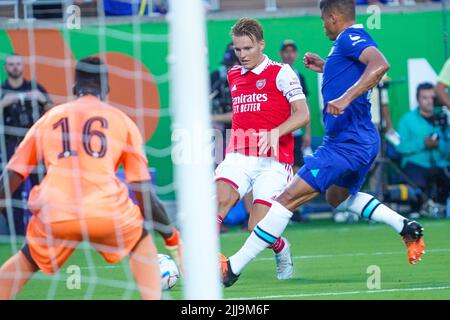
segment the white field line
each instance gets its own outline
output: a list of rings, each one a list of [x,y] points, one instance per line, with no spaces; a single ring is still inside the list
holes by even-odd
[[[450,285],[445,286],[426,287],[408,288],[386,289],[379,289],[359,291],[335,292],[308,293],[306,294],[296,294],[278,295],[262,296],[231,298],[227,298],[227,300],[245,300],[268,299],[272,299],[295,298],[315,297],[338,296],[344,295],[365,294],[371,294],[380,293],[395,292],[424,291],[443,290],[450,289]]]
[[[402,251],[393,251],[391,252],[383,252],[361,253],[335,254],[310,255],[302,256],[293,256],[292,258],[295,260],[302,260],[317,259],[326,258],[347,257],[370,256],[396,255],[405,253]],[[116,269],[122,267],[119,265],[108,265],[104,266],[91,266],[81,267],[81,269],[94,269],[92,268],[101,269]],[[426,251],[426,253],[450,252],[450,248],[443,248],[439,249],[431,249]],[[254,261],[269,261],[275,259],[272,257],[268,258],[258,258]]]
[[[326,258],[347,257],[370,256],[394,255],[402,254],[406,252],[404,251],[394,251],[390,252],[382,252],[360,253],[337,254],[310,255],[302,256],[293,256],[292,258],[295,260],[300,260],[315,259]],[[444,248],[442,249],[432,249],[426,250],[426,253],[449,252],[450,252],[450,248]],[[257,262],[257,260],[262,261],[273,260],[274,258],[272,257],[270,258],[263,258],[255,259]]]

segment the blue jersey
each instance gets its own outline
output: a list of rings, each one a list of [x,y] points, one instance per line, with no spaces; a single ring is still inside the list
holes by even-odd
[[[370,103],[370,91],[366,92],[351,102],[342,115],[336,117],[326,111],[328,102],[338,98],[343,95],[346,91],[358,81],[365,70],[366,65],[359,61],[359,58],[364,49],[372,46],[377,47],[376,43],[364,29],[362,25],[353,25],[342,32],[336,40],[326,60],[323,73],[322,92],[324,105],[323,118],[326,134],[323,142],[336,142],[353,141],[358,143],[371,144],[377,143],[379,138],[378,133],[371,120]]]

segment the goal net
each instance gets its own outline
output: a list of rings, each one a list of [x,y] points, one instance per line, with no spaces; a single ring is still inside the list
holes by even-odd
[[[56,106],[73,100],[74,69],[77,61],[88,56],[98,56],[107,64],[109,76],[109,92],[106,102],[122,111],[134,121],[142,135],[153,188],[165,207],[171,222],[170,226],[155,222],[148,223],[159,253],[168,254],[161,233],[171,232],[173,225],[180,230],[183,242],[184,274],[173,288],[162,293],[164,299],[221,299],[217,253],[218,247],[214,200],[211,145],[209,135],[209,116],[204,3],[200,0],[191,1],[125,0],[116,1],[96,0],[24,0],[20,1],[1,1],[0,6],[0,62],[5,68],[1,73],[2,88],[0,92],[3,103],[1,112],[0,133],[1,168],[3,172],[17,145],[22,141],[30,126],[51,106]],[[140,295],[126,257],[116,264],[107,264],[88,241],[83,241],[58,272],[53,277],[38,271],[15,298],[20,299],[139,299]],[[39,165],[14,194],[4,178],[3,187],[6,199],[1,199],[5,214],[0,216],[0,264],[4,263],[21,249],[25,241],[26,230],[33,215],[27,203],[31,190],[46,174],[46,169]],[[83,171],[69,174],[82,191]],[[200,156],[173,158],[174,149],[181,154],[195,153]],[[126,184],[124,168],[120,167],[117,172],[118,179]],[[23,75],[19,66],[5,66],[8,59],[23,65]],[[94,140],[100,138],[97,125]],[[21,77],[29,86],[22,86]],[[149,206],[148,195],[143,203]],[[50,145],[55,141],[45,141]]]

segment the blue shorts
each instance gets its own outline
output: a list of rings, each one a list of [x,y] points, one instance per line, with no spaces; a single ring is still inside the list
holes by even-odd
[[[360,144],[348,142],[334,143],[326,142],[319,147],[313,154],[304,158],[305,164],[297,173],[300,178],[304,180],[313,188],[319,192],[324,193],[330,186],[335,185],[348,189],[352,195],[359,192],[372,165],[379,151],[379,141],[372,144]]]

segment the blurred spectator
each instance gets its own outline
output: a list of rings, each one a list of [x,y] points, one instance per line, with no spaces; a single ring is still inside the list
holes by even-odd
[[[437,2],[441,2],[441,0],[357,0],[355,1],[356,5],[364,5],[362,6],[374,5],[383,6],[381,5],[398,6],[400,5],[409,6],[417,4],[430,3]]]
[[[438,82],[436,88],[436,93],[441,103],[450,109],[450,97],[448,93],[448,89],[450,86],[450,59],[449,57],[444,65],[440,73],[438,78]]]
[[[293,168],[295,174],[303,164],[304,151],[311,148],[311,127],[309,123],[305,128],[299,129],[293,132],[294,136],[294,163]],[[286,40],[281,43],[280,53],[279,53],[283,63],[290,65],[299,78],[304,93],[307,98],[308,96],[308,90],[304,76],[301,74],[295,66],[295,64],[298,58],[298,48],[296,43],[292,40]]]
[[[293,167],[294,175],[304,163],[303,156],[312,152],[311,147],[311,125],[307,124],[304,128],[301,128],[293,132],[294,138],[294,162]],[[305,95],[307,98],[309,93],[304,76],[299,72],[295,65],[298,58],[298,47],[294,40],[287,39],[282,42],[279,54],[283,63],[290,65],[291,67],[297,75],[299,79]],[[301,214],[300,210],[296,210],[292,216],[291,220],[293,221],[300,222],[305,220],[304,216]]]
[[[356,0],[356,5],[381,5],[379,6],[386,5],[396,6],[399,5],[412,5],[425,3],[440,2],[442,1],[440,0]]]
[[[441,0],[416,0],[414,1],[418,4],[425,3],[429,3],[442,2]],[[449,0],[445,0],[447,1]]]
[[[74,5],[81,6],[88,3],[92,1],[96,9],[95,0],[72,0],[71,2],[61,0],[59,1],[51,1],[46,3],[46,0],[40,1],[38,0],[34,3],[30,4],[32,8],[33,17],[37,19],[61,19],[64,17],[64,13],[70,5]],[[83,11],[83,16],[86,16],[86,11]]]
[[[211,96],[213,128],[219,131],[221,134],[222,139],[216,140],[215,150],[216,164],[222,162],[225,156],[225,151],[228,137],[227,130],[231,130],[232,112],[232,99],[227,76],[230,69],[234,66],[240,64],[233,47],[233,43],[229,43],[224,54],[222,62],[222,66],[211,74]],[[242,208],[245,208],[247,218],[241,223],[243,229],[247,229],[248,216],[253,204],[252,192],[245,195],[242,200],[243,204],[239,203],[228,214],[221,226],[220,232],[223,233],[228,231],[226,224],[234,219],[231,215],[238,213],[242,215]],[[241,207],[241,210],[236,209]]]
[[[163,15],[167,13],[168,9],[168,0],[103,0],[105,14],[109,16],[116,16],[145,15],[149,15],[148,11],[151,6],[152,9],[152,14],[159,14]]]
[[[1,86],[0,99],[1,125],[4,126],[4,135],[0,136],[3,141],[0,141],[1,152],[2,170],[29,129],[42,115],[46,111],[52,106],[52,102],[44,88],[36,82],[27,80],[23,77],[23,62],[21,57],[16,54],[12,54],[5,58],[5,68],[8,78]],[[24,210],[13,205],[14,221],[17,234],[24,234]],[[25,196],[27,198],[25,183],[13,194],[13,199],[22,202]],[[34,185],[38,183],[38,179],[37,175],[30,175],[30,184]],[[7,150],[2,150],[4,145]]]
[[[105,15],[112,16],[132,15],[136,15],[139,13],[140,5],[140,0],[103,0],[103,4],[105,12]]]
[[[443,122],[444,116],[441,112],[437,112],[434,104],[435,98],[435,93],[434,86],[430,83],[423,83],[418,86],[416,95],[419,104],[418,108],[410,111],[401,117],[399,125],[400,143],[396,149],[402,154],[402,167],[404,172],[429,198],[436,202],[443,204],[447,199],[450,187],[450,177],[448,174],[450,163],[449,159],[450,153],[450,131],[448,123]],[[416,210],[419,208],[412,208]]]
[[[386,4],[392,1],[390,0],[357,0],[355,1],[356,5],[381,5]]]
[[[153,13],[164,15],[167,14],[169,5],[168,2],[168,0],[153,0]],[[147,0],[149,1],[151,0]]]
[[[397,131],[393,128],[390,111],[388,90],[392,79],[385,74],[382,79],[372,90],[370,97],[372,122],[378,130],[381,138],[383,137],[382,143],[383,148],[381,148],[377,158],[376,163],[368,179],[368,187],[374,190],[380,190],[381,186],[381,183],[400,183],[401,179],[398,175],[396,171],[389,166],[383,166],[384,174],[382,180],[380,175],[375,173],[378,168],[378,164],[383,163],[386,158],[392,161],[391,163],[397,166],[400,166],[401,155],[396,148],[400,142],[400,137]]]
[[[391,144],[387,147],[393,146],[397,146],[400,141],[400,137],[396,131],[393,127],[389,107],[389,99],[388,90],[390,83],[391,78],[385,75],[379,83],[379,84],[372,89],[371,98],[370,96],[371,106],[372,122],[384,133],[386,140]],[[379,102],[381,97],[381,103]],[[381,115],[380,112],[380,107],[381,109]]]
[[[226,48],[222,61],[222,65],[215,71],[211,73],[210,77],[211,91],[210,97],[211,101],[211,110],[213,125],[216,133],[220,133],[221,137],[216,137],[215,144],[215,163],[216,165],[223,161],[225,155],[225,151],[227,140],[227,130],[231,130],[232,112],[232,99],[228,81],[228,71],[234,66],[239,64],[239,61],[234,51],[232,43],[229,43]],[[220,232],[227,232],[228,228],[222,223],[220,227]],[[228,215],[233,214],[231,210]]]
[[[227,47],[223,57],[222,64],[219,69],[213,72],[210,77],[211,89],[211,100],[213,127],[222,133],[222,141],[217,141],[216,146],[216,164],[220,163],[224,159],[224,155],[226,144],[226,130],[231,129],[232,109],[232,100],[227,75],[228,71],[234,66],[239,64],[239,61],[235,53],[231,43]]]
[[[29,5],[32,7],[33,18],[38,19],[62,19],[64,16],[64,12],[69,5],[71,4],[78,5],[82,5],[89,0],[72,0],[72,2],[65,2],[61,0],[57,3],[59,1],[49,2],[46,3],[45,1],[39,2],[39,0]]]
[[[33,4],[33,17],[36,19],[61,19],[63,16],[63,4]]]

